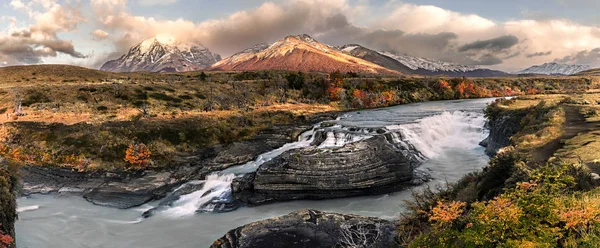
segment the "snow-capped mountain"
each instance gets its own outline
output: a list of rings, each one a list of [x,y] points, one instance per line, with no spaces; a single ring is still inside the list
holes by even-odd
[[[469,66],[417,57],[404,54],[400,54],[389,52],[378,52],[356,44],[352,44],[339,47],[340,50],[354,56],[374,63],[389,69],[395,70],[407,74],[430,75],[462,76],[471,77],[479,77],[502,76],[506,74],[504,72]]]
[[[220,61],[210,68],[214,70],[235,71],[258,70],[289,70],[313,72],[335,72],[333,71],[348,72],[385,73],[398,74],[399,72],[385,68],[379,65],[350,55],[336,48],[319,42],[304,33],[303,35],[288,36],[283,39],[276,42],[270,46],[262,44],[233,55]]]
[[[477,77],[481,77],[502,76],[507,74],[500,71],[470,66],[447,62],[424,58],[411,56],[406,54],[400,54],[389,52],[382,52],[383,55],[390,57],[398,61],[413,70],[415,74],[426,75],[439,75],[454,76]]]
[[[162,72],[178,72],[199,70],[209,67],[222,59],[218,54],[213,53],[200,44],[178,42],[175,38],[167,36],[157,36],[146,40],[134,46],[125,54],[118,59],[106,62],[101,68],[101,70],[116,72],[130,72],[139,71]]]
[[[516,74],[534,74],[555,75],[570,75],[574,74],[591,69],[593,69],[588,65],[575,65],[561,64],[552,62],[550,63],[545,63],[541,65],[536,65],[515,73]]]
[[[466,72],[473,71],[479,69],[479,68],[471,66],[467,66],[453,63],[446,62],[411,56],[404,54],[397,54],[389,52],[383,52],[383,55],[385,55],[395,59],[413,70],[417,70],[422,69],[434,72],[442,71],[457,72]]]
[[[405,65],[399,61],[395,59],[375,51],[356,44],[351,44],[338,47],[338,49],[355,57],[363,59],[384,67],[393,70],[401,72],[407,74],[413,74],[414,70]]]

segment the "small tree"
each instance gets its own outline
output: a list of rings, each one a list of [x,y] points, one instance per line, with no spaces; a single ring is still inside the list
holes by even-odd
[[[288,83],[288,87],[295,90],[299,90],[303,88],[305,83],[304,74],[301,72],[297,72],[299,73],[291,73],[286,76],[286,79]]]
[[[205,75],[205,72],[201,72],[201,74],[197,77],[202,81],[206,81],[207,77],[208,77],[206,73]]]
[[[124,159],[124,160],[132,165],[132,167],[137,169],[141,168],[145,168],[149,166],[151,162],[150,158],[151,154],[150,150],[148,148],[145,144],[141,143],[136,143],[138,144],[130,144],[127,150],[126,151],[126,155]]]

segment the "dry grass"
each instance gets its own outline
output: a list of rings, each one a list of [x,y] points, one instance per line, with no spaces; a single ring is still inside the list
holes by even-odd
[[[576,164],[581,163],[585,165],[594,172],[600,173],[600,131],[592,131],[592,132],[581,134],[565,142],[564,147],[555,153],[555,157],[570,164]]]

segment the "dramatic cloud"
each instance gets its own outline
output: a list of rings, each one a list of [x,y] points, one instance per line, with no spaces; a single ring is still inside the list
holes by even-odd
[[[544,56],[548,56],[552,54],[552,51],[549,51],[545,52],[537,52],[529,54],[526,55],[527,58],[531,58]]]
[[[600,48],[594,48],[596,49],[581,51],[575,54],[563,57],[563,58],[555,60],[555,62],[559,63],[572,64],[585,64],[595,66],[600,66]]]
[[[181,41],[199,42],[224,57],[259,43],[271,43],[288,35],[306,33],[323,42],[333,45],[357,43],[376,50],[393,51],[417,56],[470,65],[492,66],[491,68],[512,71],[557,59],[577,61],[594,61],[592,52],[600,43],[600,27],[585,25],[565,19],[515,19],[505,22],[498,22],[475,14],[455,12],[434,6],[413,4],[402,1],[390,1],[376,5],[374,1],[360,0],[272,0],[252,9],[243,10],[220,18],[201,21],[193,21],[182,18],[168,19],[135,14],[129,9],[139,5],[178,4],[183,2],[170,0],[92,0],[83,9],[78,5],[79,1],[65,0],[60,4],[55,0],[12,0],[8,5],[12,8],[26,13],[35,24],[28,27],[16,28],[18,21],[3,16],[1,20],[10,25],[9,32],[0,35],[0,51],[4,51],[0,63],[9,55],[15,61],[38,61],[65,55],[70,59],[84,57],[70,42],[59,38],[58,34],[64,32],[74,32],[80,23],[86,21],[96,30],[85,30],[84,35],[101,50],[82,62],[87,66],[98,67],[104,61],[118,57],[139,42],[157,35],[170,35]],[[91,50],[88,44],[77,39],[78,45]],[[82,16],[81,9],[93,11]]]
[[[457,49],[461,52],[474,51],[481,51],[485,50],[490,51],[502,51],[511,48],[519,43],[519,39],[512,35],[507,35],[495,38],[486,40],[479,40],[472,43],[466,44]]]
[[[10,25],[6,32],[0,32],[0,61],[4,64],[30,64],[41,63],[43,57],[55,57],[60,53],[68,55],[75,58],[83,58],[86,56],[75,50],[73,43],[59,38],[57,34],[60,32],[68,32],[75,31],[79,23],[85,21],[80,12],[80,6],[61,5],[52,0],[36,0],[25,3],[19,0],[14,0],[9,3],[14,9],[25,12],[36,23],[27,27],[16,27],[17,22],[16,19],[11,21]]]

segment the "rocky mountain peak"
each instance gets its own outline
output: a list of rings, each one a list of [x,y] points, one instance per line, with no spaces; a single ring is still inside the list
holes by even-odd
[[[149,71],[154,72],[177,72],[198,70],[206,68],[219,61],[222,58],[217,54],[213,53],[201,44],[193,42],[181,42],[171,36],[164,35],[160,35],[143,41],[133,47],[125,54],[118,59],[109,61],[102,66],[101,70],[117,72]]]

